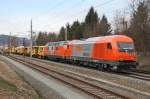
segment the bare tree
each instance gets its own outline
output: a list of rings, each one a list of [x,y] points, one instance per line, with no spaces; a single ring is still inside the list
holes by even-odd
[[[19,45],[17,37],[13,36],[11,36],[11,39],[8,39],[8,47],[17,47]]]
[[[130,28],[130,35],[133,39],[134,38],[136,46],[139,52],[141,52],[145,55],[147,55],[148,51],[149,53],[150,47],[150,40],[149,42],[150,34],[150,20],[149,22],[150,18],[149,15],[150,11],[148,7],[149,3],[148,5],[149,1],[147,0],[141,0],[143,1],[136,2],[136,5],[137,6],[132,6],[135,4],[135,2],[131,2],[134,3],[130,5],[133,5],[131,6],[133,10],[132,13],[131,23]]]
[[[123,11],[123,13],[120,11],[116,11],[116,14],[114,18],[115,34],[120,34],[125,33],[125,35],[128,29],[128,22],[125,11]]]

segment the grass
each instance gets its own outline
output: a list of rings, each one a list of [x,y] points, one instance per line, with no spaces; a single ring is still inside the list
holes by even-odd
[[[146,66],[148,65],[141,65],[143,66],[139,66],[138,69],[146,71],[150,73],[150,65]]]
[[[138,55],[137,60],[140,61],[144,59],[144,56],[140,55]]]
[[[0,77],[0,89],[3,89],[11,91],[17,91],[17,87],[16,86],[12,84]]]
[[[45,99],[41,96],[39,96],[38,99]]]
[[[138,69],[139,69],[150,72],[150,63],[149,59],[150,61],[150,56],[148,56],[138,55],[138,61],[140,62],[140,66],[139,64]]]

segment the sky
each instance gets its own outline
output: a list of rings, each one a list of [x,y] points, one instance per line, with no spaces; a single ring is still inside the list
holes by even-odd
[[[104,13],[112,25],[113,21],[113,20],[116,13],[118,11],[126,9],[126,10],[128,14],[128,9],[130,0],[0,0],[0,34],[4,34],[9,35],[10,33],[15,36],[29,37],[30,25],[30,21],[32,18],[33,26],[33,31],[37,33],[39,31],[56,32],[56,33],[60,30],[61,26],[65,26],[67,23],[71,23],[70,24],[74,21],[79,20],[80,22],[84,21],[85,17],[89,10],[91,6],[93,6],[97,12],[100,18]]]

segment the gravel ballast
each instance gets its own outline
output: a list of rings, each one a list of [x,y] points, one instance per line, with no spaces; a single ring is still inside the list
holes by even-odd
[[[34,57],[35,63],[37,63],[47,67],[48,68],[52,68],[52,67],[61,71],[76,73],[77,74],[86,76],[95,80],[91,81],[95,83],[95,84],[102,85],[98,82],[103,82],[104,84],[109,83],[109,84],[112,83],[112,85],[117,85],[120,90],[120,91],[117,91],[120,92],[122,91],[121,90],[127,89],[126,90],[125,94],[131,94],[132,97],[133,96],[138,96],[137,93],[140,93],[145,94],[149,96],[150,94],[150,85],[149,81],[145,81],[129,77],[127,77],[111,73],[101,72],[97,70],[89,69],[81,67],[75,66],[76,65],[71,65],[60,63],[53,62],[51,61],[36,59]],[[126,91],[131,90],[133,91],[131,92],[136,92],[132,94],[132,93]],[[115,91],[116,91],[113,87],[112,91]],[[43,61],[47,63],[43,63],[40,61]],[[25,58],[26,61],[29,58]],[[141,97],[140,99],[146,99]],[[49,65],[46,64],[48,63]]]
[[[37,90],[38,90],[39,93],[46,99],[93,99],[92,97],[84,93],[83,92],[70,87],[70,86],[62,84],[61,82],[54,79],[41,73],[37,71],[33,70],[30,68],[26,66],[12,60],[6,57],[2,56],[0,56],[0,57],[4,59],[3,60],[8,62],[9,60],[9,63],[13,64],[13,68],[22,76]]]

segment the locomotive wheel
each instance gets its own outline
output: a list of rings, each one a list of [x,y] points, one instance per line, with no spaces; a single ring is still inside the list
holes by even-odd
[[[104,71],[103,66],[104,65],[100,64],[97,66],[98,70],[103,71]]]
[[[108,69],[109,69],[107,64],[102,64],[98,65],[98,70],[103,71],[108,71]]]
[[[103,67],[104,71],[108,71],[108,69],[109,69],[107,64],[103,64]]]

